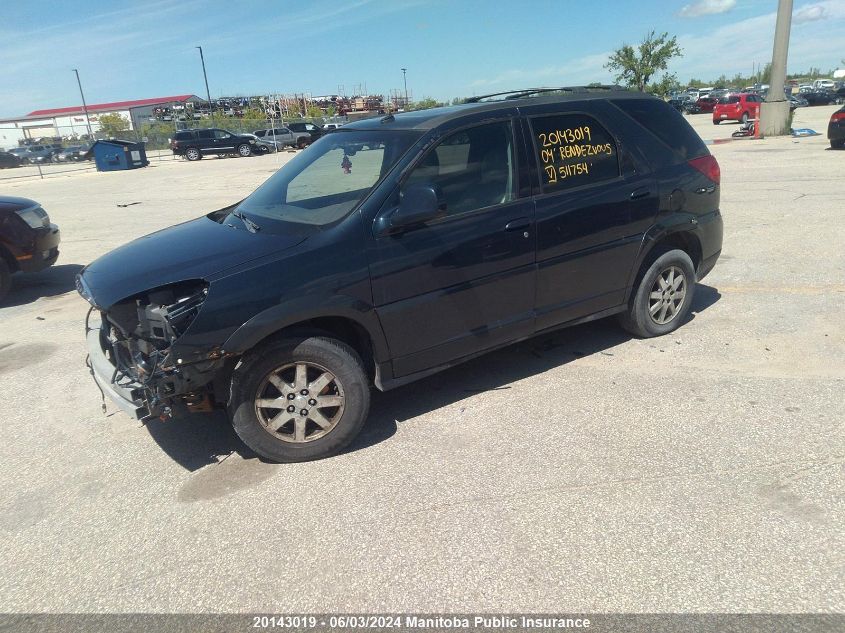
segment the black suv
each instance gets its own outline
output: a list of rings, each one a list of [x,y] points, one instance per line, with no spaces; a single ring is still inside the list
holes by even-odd
[[[200,160],[205,154],[215,154],[222,157],[233,153],[246,158],[256,152],[256,140],[253,136],[239,135],[222,129],[212,128],[209,129],[193,129],[177,131],[170,142],[172,152],[176,155],[182,155],[190,161]]]
[[[687,319],[696,285],[715,265],[722,246],[719,165],[681,114],[659,99],[614,87],[531,91],[474,98],[467,104],[357,121],[328,134],[303,151],[242,202],[122,246],[87,266],[78,276],[78,289],[102,322],[87,333],[93,376],[106,394],[136,418],[167,417],[176,406],[203,410],[226,406],[237,434],[257,453],[275,461],[296,461],[324,457],[344,449],[358,433],[368,415],[370,387],[389,390],[496,348],[557,328],[615,314],[634,335],[648,337],[670,333]]]

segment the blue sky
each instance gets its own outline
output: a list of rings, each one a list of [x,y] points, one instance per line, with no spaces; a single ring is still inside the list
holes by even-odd
[[[682,81],[751,72],[752,64],[770,61],[777,0],[607,0],[603,2],[468,0],[313,0],[301,3],[278,0],[177,0],[53,2],[32,0],[4,3],[0,25],[0,116],[14,116],[42,108],[79,104],[73,68],[79,69],[89,103],[190,93],[205,94],[197,46],[203,45],[212,96],[298,92],[333,95],[341,84],[349,95],[357,84],[365,84],[369,93],[383,94],[402,87],[402,67],[408,68],[408,86],[415,100],[427,96],[442,99],[520,87],[579,84],[613,79],[602,67],[609,53],[622,42],[636,43],[651,29],[677,34],[686,55],[671,66]],[[824,71],[837,67],[845,54],[845,0],[796,1],[788,66],[791,72],[817,65]]]

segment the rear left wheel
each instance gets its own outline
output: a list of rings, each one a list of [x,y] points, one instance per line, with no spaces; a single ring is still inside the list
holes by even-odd
[[[640,281],[626,311],[620,315],[620,323],[628,331],[637,336],[645,338],[667,334],[676,329],[682,324],[690,309],[695,291],[696,277],[694,265],[688,254],[679,249],[672,249],[660,254],[640,277]]]
[[[247,446],[263,457],[277,462],[296,462],[323,458],[339,453],[357,436],[367,417],[369,406],[369,388],[367,376],[359,356],[351,347],[338,340],[321,336],[310,336],[283,340],[246,356],[233,375],[229,409],[234,429]]]

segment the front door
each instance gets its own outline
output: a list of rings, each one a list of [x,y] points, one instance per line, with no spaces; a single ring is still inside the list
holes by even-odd
[[[376,308],[393,357],[395,378],[438,366],[532,333],[535,284],[535,234],[533,206],[530,196],[518,197],[516,161],[518,153],[511,120],[474,126],[452,133],[426,152],[381,211],[388,215],[399,201],[402,190],[412,183],[429,183],[440,192],[444,217],[393,234],[377,235],[371,257],[371,275]]]

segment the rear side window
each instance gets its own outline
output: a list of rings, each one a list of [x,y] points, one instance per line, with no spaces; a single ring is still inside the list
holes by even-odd
[[[550,193],[570,188],[616,178],[620,175],[617,147],[612,135],[593,118],[585,114],[573,113],[533,118],[531,122],[544,193]]]
[[[673,150],[680,159],[685,161],[708,154],[706,147],[701,139],[679,112],[667,104],[656,99],[626,99],[613,101],[616,106],[648,130],[666,146]]]

